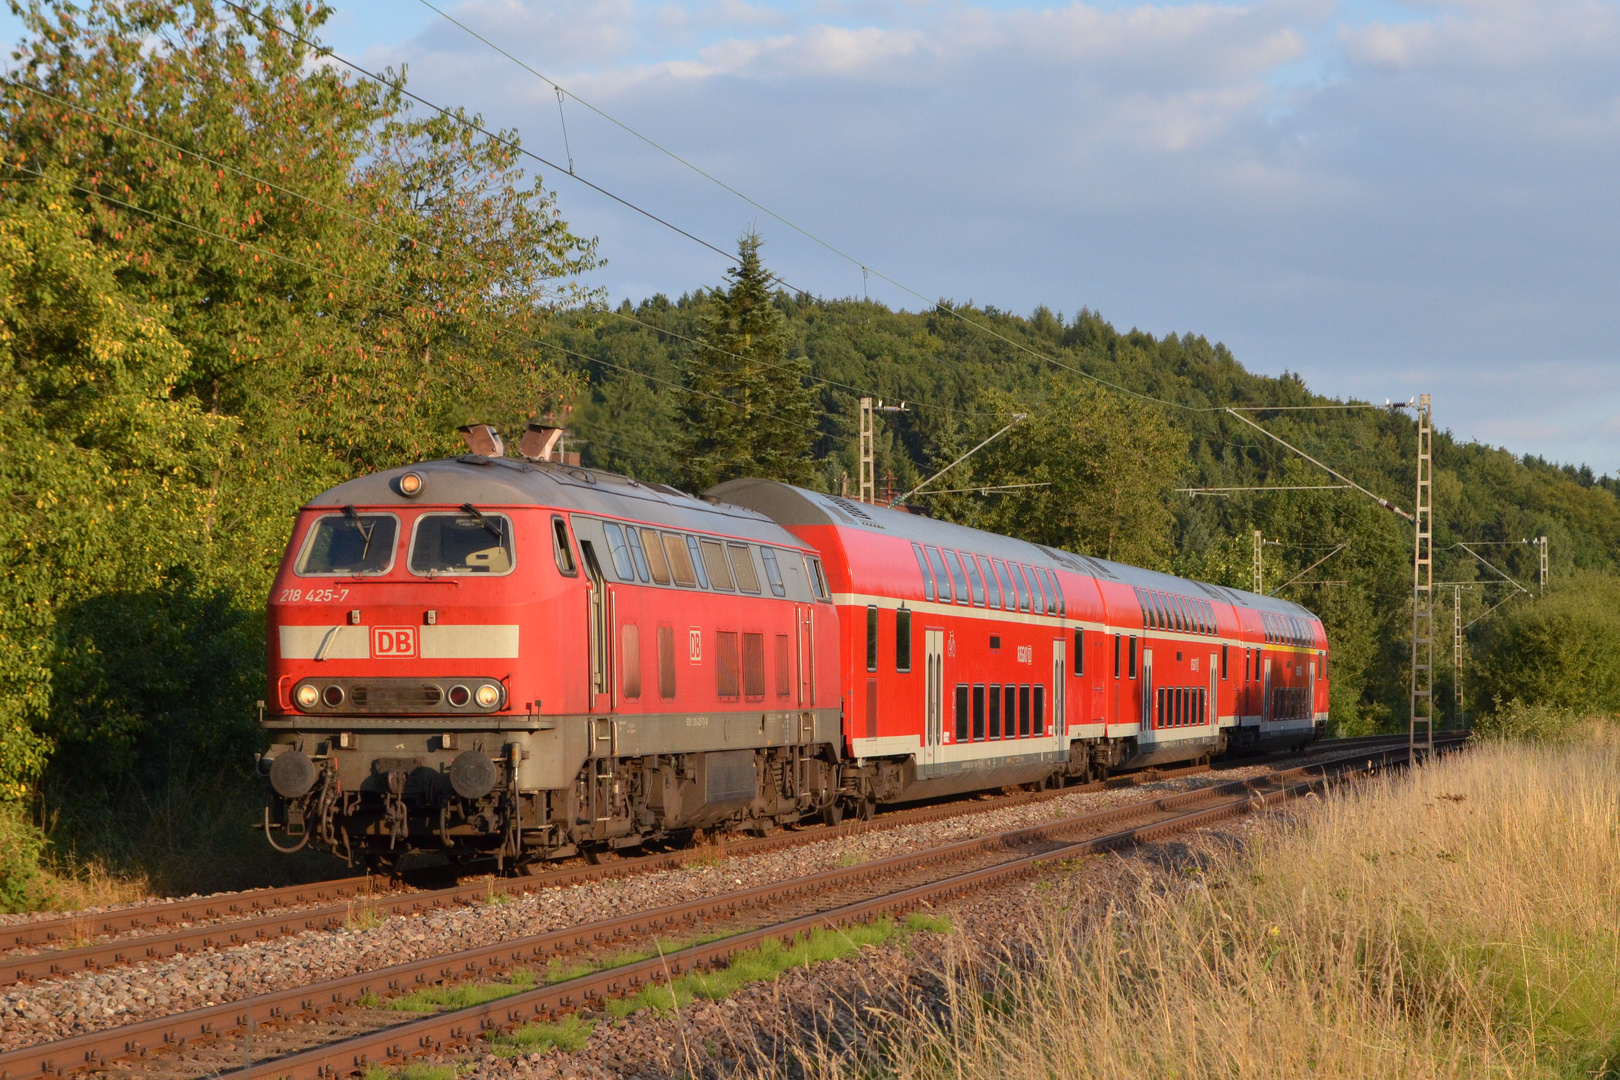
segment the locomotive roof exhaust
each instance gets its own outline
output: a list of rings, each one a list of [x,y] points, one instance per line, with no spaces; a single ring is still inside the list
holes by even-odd
[[[556,448],[565,431],[562,427],[548,426],[530,422],[519,444],[519,455],[529,461],[553,460]]]
[[[504,442],[494,426],[487,424],[470,424],[457,429],[471,453],[480,456],[499,458],[505,456]]]

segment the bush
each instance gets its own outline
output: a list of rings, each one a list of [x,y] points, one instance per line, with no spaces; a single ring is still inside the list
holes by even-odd
[[[35,910],[49,905],[54,896],[50,880],[40,868],[47,844],[44,834],[30,822],[23,808],[16,804],[0,804],[0,913],[15,913]]]
[[[1620,715],[1620,579],[1589,571],[1566,579],[1545,598],[1511,604],[1498,619],[1487,621],[1488,630],[1479,650],[1478,684],[1482,699],[1532,709],[1545,708],[1583,715]],[[1503,723],[1530,722],[1533,714],[1517,712]],[[1535,714],[1535,723],[1551,722],[1552,714]]]

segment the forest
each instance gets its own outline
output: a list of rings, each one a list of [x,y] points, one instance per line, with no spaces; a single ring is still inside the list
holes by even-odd
[[[830,491],[856,488],[858,399],[878,398],[878,494],[901,495],[993,434],[1007,430],[906,503],[934,516],[1227,585],[1253,587],[1253,531],[1263,536],[1264,587],[1321,613],[1335,648],[1332,725],[1343,734],[1400,728],[1406,719],[1411,616],[1411,525],[1264,434],[1270,432],[1399,507],[1412,507],[1416,431],[1411,410],[1322,399],[1294,375],[1260,376],[1201,335],[1119,331],[1094,310],[1013,312],[947,299],[921,312],[787,292],[772,275],[768,237],[740,236],[734,268],[679,295],[611,303],[588,283],[603,252],[569,228],[554,190],[526,166],[517,132],[488,132],[474,115],[413,105],[401,71],[373,81],[321,60],[322,4],[89,0],[81,4],[12,1],[28,28],[0,84],[0,491],[0,909],[38,906],[54,886],[38,866],[140,876],[152,889],[236,887],[287,874],[249,828],[259,800],[251,775],[264,668],[263,605],[293,511],[307,498],[354,474],[460,451],[455,427],[479,420],[513,433],[532,417],[564,417],[584,463],[698,491],[734,475],[766,475]],[[1433,439],[1436,567],[1437,600],[1437,699],[1452,722],[1451,601],[1463,605],[1468,717],[1515,705],[1620,712],[1620,485],[1612,478],[1479,444],[1440,430]],[[1550,581],[1539,586],[1539,536],[1548,537]]]

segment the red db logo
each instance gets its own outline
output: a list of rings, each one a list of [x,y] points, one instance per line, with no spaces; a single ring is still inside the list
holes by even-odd
[[[371,633],[371,654],[373,658],[414,658],[416,654],[416,635],[414,626],[402,627],[373,627]]]

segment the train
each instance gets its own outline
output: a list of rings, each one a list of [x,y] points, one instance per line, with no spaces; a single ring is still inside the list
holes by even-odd
[[[260,713],[269,748],[256,760],[268,794],[261,825],[271,844],[288,853],[309,845],[376,868],[426,853],[521,873],[576,854],[594,860],[624,849],[873,814],[879,806],[1021,785],[1056,786],[1138,767],[1201,761],[1232,750],[1300,747],[1321,736],[1329,705],[1329,647],[1321,620],[1299,604],[1005,537],[919,514],[762,479],[733,479],[699,495],[539,454],[509,457],[491,428],[470,453],[362,475],[321,494],[299,510],[267,604],[267,694]]]

